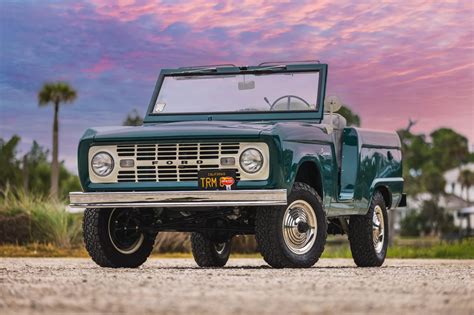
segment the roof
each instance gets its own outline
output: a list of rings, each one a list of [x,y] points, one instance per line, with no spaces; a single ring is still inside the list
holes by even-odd
[[[461,214],[474,214],[474,206],[470,206],[472,207],[467,207],[460,210],[459,211],[458,213]]]

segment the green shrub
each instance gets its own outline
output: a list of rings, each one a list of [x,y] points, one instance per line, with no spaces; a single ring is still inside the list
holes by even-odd
[[[4,217],[11,217],[28,215],[29,220],[22,220],[30,225],[26,227],[29,231],[31,241],[42,243],[50,243],[60,247],[67,247],[76,246],[81,243],[81,216],[67,212],[65,204],[59,201],[55,201],[41,196],[27,195],[20,191],[14,193],[10,191],[5,191],[0,199],[0,214]],[[1,238],[0,243],[6,243],[10,240]],[[24,230],[25,226],[17,226],[17,230]],[[0,235],[5,234],[0,231]]]

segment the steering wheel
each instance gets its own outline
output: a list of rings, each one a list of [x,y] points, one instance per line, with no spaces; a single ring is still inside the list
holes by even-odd
[[[298,96],[294,95],[285,95],[281,97],[280,97],[274,101],[272,105],[270,107],[270,111],[273,111],[274,109],[274,108],[279,101],[285,98],[287,98],[287,110],[291,110],[290,107],[291,103],[291,99],[294,98],[296,99],[305,105],[309,108],[311,108],[311,105],[306,101],[302,98]]]

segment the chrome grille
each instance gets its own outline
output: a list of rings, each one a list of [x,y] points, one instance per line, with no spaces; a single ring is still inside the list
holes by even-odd
[[[199,170],[209,169],[228,168],[220,166],[220,157],[236,156],[240,149],[240,143],[231,142],[202,142],[198,143],[178,143],[171,144],[167,143],[147,144],[123,144],[117,145],[117,152],[119,159],[133,159],[136,165],[132,168],[119,167],[118,176],[117,178],[118,182],[159,182],[170,181],[174,182],[185,181],[196,181]],[[236,168],[237,179],[240,179],[240,174]]]

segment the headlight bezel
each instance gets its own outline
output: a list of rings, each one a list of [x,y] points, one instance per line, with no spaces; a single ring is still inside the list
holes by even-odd
[[[99,176],[100,177],[106,177],[110,175],[113,171],[115,168],[115,162],[113,157],[111,153],[104,151],[100,151],[96,153],[95,153],[92,158],[90,162],[90,166],[95,175]],[[96,157],[100,156],[98,155],[106,155],[110,159],[109,168],[107,172],[105,173],[101,173],[97,170],[96,169],[95,165],[94,167]]]
[[[249,147],[242,151],[242,152],[239,157],[239,165],[240,167],[245,173],[253,175],[263,170],[266,161],[263,153],[257,148],[253,147]],[[256,151],[257,154],[260,158],[260,163],[258,168],[254,170],[249,170],[244,166],[243,161],[244,155],[250,151]]]

